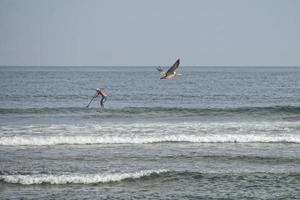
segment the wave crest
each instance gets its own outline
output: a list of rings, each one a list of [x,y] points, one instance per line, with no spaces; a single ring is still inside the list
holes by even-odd
[[[31,146],[52,145],[61,145],[65,144],[72,145],[104,144],[146,144],[153,143],[176,142],[206,143],[300,143],[300,135],[290,134],[274,135],[250,134],[246,135],[234,134],[224,134],[214,135],[210,134],[204,135],[183,135],[168,135],[162,136],[148,135],[150,136],[143,135],[139,136],[135,135],[129,136],[103,136],[91,135],[87,136],[83,135],[79,136],[25,136],[3,137],[0,138],[0,145],[5,146],[12,146],[27,145]]]
[[[124,180],[129,179],[136,179],[157,174],[163,173],[169,171],[162,169],[156,170],[143,170],[138,172],[124,173],[102,174],[77,174],[55,175],[38,174],[32,175],[1,175],[0,180],[7,183],[22,184],[22,185],[43,184],[91,184],[100,183],[115,182]]]

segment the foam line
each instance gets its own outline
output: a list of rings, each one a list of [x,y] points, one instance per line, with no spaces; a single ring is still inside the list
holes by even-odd
[[[74,145],[101,144],[144,144],[153,143],[176,142],[206,143],[300,143],[300,134],[263,135],[265,134],[249,134],[245,135],[239,134],[212,134],[192,135],[188,135],[182,134],[180,135],[146,135],[110,136],[87,135],[69,136],[24,136],[4,137],[0,137],[0,145],[5,146],[20,146],[27,145],[31,146],[50,145],[61,145],[65,144]]]
[[[168,171],[163,169],[156,170],[144,170],[136,172],[126,173],[99,174],[77,174],[55,175],[47,175],[43,174],[27,175],[1,175],[0,180],[7,183],[21,184],[25,185],[40,184],[46,184],[44,183],[53,184],[84,184],[103,183],[121,181],[125,179],[136,179],[154,174],[159,174]]]

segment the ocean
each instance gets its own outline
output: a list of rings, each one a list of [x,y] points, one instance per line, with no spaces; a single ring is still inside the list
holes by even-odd
[[[188,67],[180,66],[178,71],[184,75],[161,81],[155,67],[115,67],[0,67],[0,199],[298,199],[300,195],[300,68],[294,67]],[[89,108],[86,107],[93,96],[97,87],[102,88],[108,95],[104,110],[100,109],[99,98],[92,102]]]

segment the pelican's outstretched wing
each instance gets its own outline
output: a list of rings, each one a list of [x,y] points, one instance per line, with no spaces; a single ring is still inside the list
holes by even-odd
[[[180,63],[180,59],[176,59],[178,60],[170,67],[166,73],[168,75],[169,74],[173,74],[174,72],[178,67]]]
[[[157,67],[157,70],[160,72],[165,71],[160,67],[161,66]]]

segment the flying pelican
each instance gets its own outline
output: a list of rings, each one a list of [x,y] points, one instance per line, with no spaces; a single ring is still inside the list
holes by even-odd
[[[175,71],[178,67],[180,63],[180,59],[176,59],[178,60],[167,70],[169,71],[165,71],[159,67],[157,69],[160,73],[160,77],[161,75],[160,79],[168,79],[178,75],[182,75],[180,74]]]

